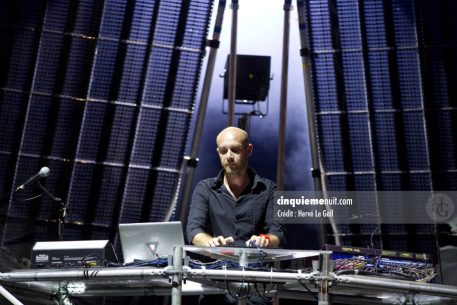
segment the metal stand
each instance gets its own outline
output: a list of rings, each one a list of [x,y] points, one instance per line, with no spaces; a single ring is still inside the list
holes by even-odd
[[[37,186],[38,185],[40,189],[44,191],[46,195],[59,205],[59,209],[58,218],[57,223],[58,221],[58,240],[62,240],[62,236],[64,224],[65,223],[66,211],[66,203],[63,202],[61,198],[56,197],[52,194],[39,182],[37,182]]]
[[[280,296],[288,297],[288,294],[293,295],[300,291],[301,297],[308,294],[303,289],[297,290],[302,282],[314,283],[317,287],[318,297],[318,305],[329,305],[329,290],[332,286],[333,297],[337,295],[338,289],[342,289],[342,295],[347,297],[352,288],[356,291],[357,298],[361,298],[360,291],[376,293],[376,300],[386,304],[390,293],[391,300],[398,300],[398,295],[414,301],[415,296],[431,296],[436,304],[441,301],[455,302],[457,298],[457,290],[455,286],[432,284],[393,279],[352,275],[336,275],[331,272],[330,251],[319,251],[318,272],[305,273],[300,270],[293,272],[268,271],[236,270],[225,269],[219,270],[207,268],[195,269],[182,265],[183,259],[183,247],[178,247],[174,249],[173,262],[167,268],[144,267],[113,267],[91,268],[21,270],[8,273],[0,273],[0,284],[20,283],[28,291],[42,280],[39,291],[44,291],[43,287],[59,286],[48,290],[54,296],[58,298],[59,304],[71,304],[71,297],[89,297],[135,295],[158,295],[171,294],[171,305],[180,305],[183,292],[183,285],[186,279],[212,280],[216,282],[232,281],[246,283],[262,283],[281,284]],[[12,304],[23,305],[0,285],[0,293],[7,298]],[[202,290],[196,290],[191,294],[196,295],[202,294]],[[167,279],[171,280],[171,285],[164,285]],[[399,304],[394,301],[390,304]],[[372,304],[368,302],[359,304]],[[76,284],[80,284],[79,290]]]
[[[177,247],[174,249],[173,262],[173,274],[171,278],[172,283],[171,298],[171,305],[181,305],[182,293],[183,271],[183,247]]]
[[[320,254],[319,259],[319,269],[320,273],[319,275],[320,279],[318,297],[318,305],[329,305],[329,283],[330,277],[329,279],[330,265],[330,253],[324,253],[324,252]]]
[[[279,129],[278,144],[277,178],[277,183],[278,191],[284,191],[285,153],[286,124],[287,101],[288,77],[289,50],[290,22],[291,0],[285,0],[284,5],[284,20],[283,39],[282,62],[281,81],[280,104]]]
[[[237,60],[236,56],[237,50],[237,24],[238,10],[239,6],[238,4],[238,0],[232,0],[232,6],[231,4],[232,12],[231,44],[230,49],[229,74],[228,93],[228,101],[229,105],[228,116],[228,126],[233,126],[234,124],[235,103],[236,97],[236,87],[237,65]]]

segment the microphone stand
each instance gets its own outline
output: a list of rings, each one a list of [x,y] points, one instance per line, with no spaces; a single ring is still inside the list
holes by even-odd
[[[36,182],[40,189],[44,191],[48,196],[50,198],[60,206],[59,210],[57,222],[58,226],[58,230],[57,234],[58,236],[58,240],[62,240],[62,235],[63,227],[65,222],[66,212],[67,207],[65,202],[63,202],[61,198],[56,197],[47,190],[40,182]]]

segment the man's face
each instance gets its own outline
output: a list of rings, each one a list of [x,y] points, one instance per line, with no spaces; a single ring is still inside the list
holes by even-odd
[[[225,171],[225,174],[230,175],[237,175],[241,174],[243,170],[245,170],[248,164],[248,158],[252,151],[252,144],[243,144],[243,137],[235,132],[228,132],[221,135],[218,140],[217,145],[217,149],[222,166]]]

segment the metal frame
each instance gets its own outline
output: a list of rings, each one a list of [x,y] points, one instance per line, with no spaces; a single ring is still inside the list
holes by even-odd
[[[317,287],[319,305],[330,304],[329,293],[335,286],[335,291],[341,287],[361,289],[365,290],[374,289],[383,293],[399,294],[406,299],[414,298],[416,294],[447,298],[447,301],[457,301],[457,289],[453,286],[413,282],[383,278],[347,275],[337,275],[331,272],[330,251],[319,251],[319,271],[305,273],[300,270],[289,272],[234,270],[226,269],[219,270],[205,269],[193,269],[182,265],[183,257],[181,247],[176,247],[174,254],[173,264],[165,268],[143,267],[106,267],[67,269],[27,270],[21,270],[0,274],[0,284],[8,285],[13,284],[15,288],[22,288],[28,291],[43,291],[41,282],[46,282],[47,291],[58,298],[58,304],[71,304],[68,298],[75,297],[122,295],[162,295],[171,294],[173,305],[180,305],[183,292],[183,283],[189,279],[200,281],[212,280],[225,282],[230,281],[249,283],[254,282],[275,283],[282,284],[279,296],[296,295],[304,290],[297,291],[296,286],[305,281]],[[10,293],[4,289],[0,289],[0,293],[11,300],[12,304],[22,304]],[[132,281],[143,283],[145,287],[131,286]],[[198,295],[202,294],[202,290],[185,293]],[[92,291],[90,285],[101,284]],[[224,293],[222,289],[210,293]],[[51,289],[53,283],[57,288]]]

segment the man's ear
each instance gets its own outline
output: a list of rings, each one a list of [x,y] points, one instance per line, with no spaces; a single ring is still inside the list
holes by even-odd
[[[253,148],[253,144],[249,143],[247,147],[248,156],[250,156],[252,154]]]

